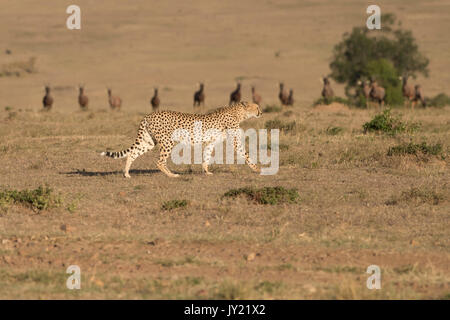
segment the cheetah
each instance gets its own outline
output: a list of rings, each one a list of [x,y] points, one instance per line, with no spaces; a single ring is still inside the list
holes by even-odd
[[[130,178],[129,170],[131,165],[137,158],[155,147],[156,143],[160,145],[160,155],[157,165],[158,169],[170,177],[178,177],[179,175],[171,172],[167,167],[167,159],[171,153],[175,143],[173,138],[174,132],[178,129],[183,129],[191,134],[188,142],[192,145],[196,143],[207,143],[203,153],[202,169],[208,175],[212,174],[208,169],[208,164],[211,158],[212,152],[216,143],[222,141],[226,138],[226,131],[230,129],[238,133],[233,142],[234,148],[238,154],[244,158],[246,163],[253,171],[258,172],[260,171],[256,165],[250,161],[249,156],[241,142],[239,134],[240,130],[240,123],[245,120],[251,118],[259,118],[262,114],[260,107],[256,104],[243,101],[227,107],[223,107],[206,114],[192,114],[169,111],[154,112],[144,117],[140,124],[137,137],[133,145],[129,148],[125,150],[117,152],[102,152],[101,155],[117,159],[127,157],[124,172],[125,178]],[[201,123],[201,138],[195,132],[194,123]]]

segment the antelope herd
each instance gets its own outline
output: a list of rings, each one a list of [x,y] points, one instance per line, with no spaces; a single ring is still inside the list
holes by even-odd
[[[371,101],[377,103],[379,107],[383,107],[385,103],[386,91],[375,79],[369,80],[358,80],[357,85],[366,103],[366,108],[369,108]],[[412,110],[419,101],[425,108],[426,102],[421,87],[418,83],[414,86],[408,83],[408,76],[404,75],[398,79],[402,82],[402,93],[405,105],[409,104]],[[283,82],[279,82],[279,89],[278,98],[282,106],[294,106],[294,101],[293,91],[292,87],[287,93]],[[320,81],[323,85],[321,93],[322,97],[328,102],[332,100],[335,96],[328,76],[321,76]],[[199,83],[199,89],[194,92],[194,100],[193,104],[194,110],[205,105],[205,87],[204,83]],[[120,110],[122,102],[120,97],[112,94],[111,88],[107,88],[108,102],[112,110]],[[84,85],[79,85],[78,103],[82,110],[87,110],[88,106],[89,100],[86,94]],[[51,94],[51,90],[49,85],[45,85],[45,95],[43,98],[43,106],[44,110],[51,110],[54,100]],[[236,88],[230,93],[229,104],[237,103],[241,101],[241,83],[237,82]],[[150,101],[153,111],[158,111],[161,103],[158,91],[158,88],[154,88],[154,93]],[[252,101],[260,106],[263,98],[256,90],[255,86],[251,86]]]

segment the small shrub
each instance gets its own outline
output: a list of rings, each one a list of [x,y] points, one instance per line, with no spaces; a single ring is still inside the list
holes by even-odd
[[[281,112],[282,110],[282,108],[280,106],[276,105],[266,105],[266,106],[263,110],[263,112],[268,113]]]
[[[326,133],[329,135],[333,135],[332,136],[340,134],[342,131],[343,133],[343,128],[341,127],[329,127],[326,129]]]
[[[212,290],[210,294],[210,299],[230,300],[245,299],[248,294],[248,289],[242,283],[225,280],[217,287]]]
[[[291,122],[284,122],[278,119],[273,119],[275,120],[270,120],[266,121],[265,126],[266,129],[269,130],[274,129],[278,129],[286,133],[291,132],[295,132],[296,128],[297,130],[297,125],[295,120]]]
[[[403,191],[399,197],[393,197],[386,202],[387,205],[395,205],[401,202],[409,202],[414,201],[420,203],[428,203],[433,205],[437,205],[444,200],[444,196],[436,191],[425,188],[419,189],[421,188],[410,188],[409,190]]]
[[[254,286],[254,289],[263,293],[267,293],[272,294],[281,287],[282,287],[282,283],[280,282],[263,281],[261,282],[260,282]]]
[[[20,77],[22,74],[27,73],[35,73],[36,71],[35,65],[36,61],[36,57],[31,57],[29,60],[25,61],[20,61],[2,65],[0,68],[0,77],[7,76],[13,76]]]
[[[440,194],[432,190],[427,189],[411,188],[411,189],[403,192],[402,195],[402,199],[405,201],[414,200],[418,201],[422,203],[429,203],[435,205],[439,204],[444,198],[443,195]]]
[[[268,204],[273,205],[285,203],[296,203],[299,199],[299,195],[297,189],[285,189],[287,188],[276,186],[278,187],[267,187],[256,189],[258,188],[248,187],[240,188],[236,189],[232,189],[225,193],[223,197],[235,198],[241,195],[245,195],[248,199],[253,201],[259,204]]]
[[[47,186],[40,186],[34,190],[23,190],[19,191],[15,190],[6,190],[0,191],[0,207],[6,208],[9,204],[21,204],[29,207],[35,211],[40,211],[59,206],[62,202],[59,196],[54,194],[52,189]]]
[[[426,101],[426,105],[430,107],[437,107],[439,108],[450,105],[450,97],[445,94],[445,93],[441,93],[432,98],[427,98]]]
[[[289,145],[281,143],[277,146],[279,147],[279,151],[285,151],[289,150]],[[267,147],[268,150],[272,150],[272,144],[268,144]]]
[[[422,144],[417,144],[410,142],[411,143],[398,145],[399,146],[390,147],[387,153],[388,156],[399,155],[408,155],[406,154],[414,155],[423,154],[430,155],[434,155],[436,156],[442,153],[442,145],[440,144],[429,145],[425,142],[420,143]]]
[[[178,208],[186,207],[188,205],[188,201],[186,200],[172,200],[164,202],[161,208],[163,210],[167,210],[165,211],[172,210]]]
[[[417,124],[408,124],[401,121],[399,117],[394,117],[391,113],[391,109],[385,109],[382,113],[378,114],[369,122],[367,122],[363,125],[364,133],[371,132],[381,132],[393,135],[407,131],[408,132],[412,132],[416,131],[419,125]]]
[[[352,104],[349,99],[346,99],[341,97],[335,96],[336,97],[326,98],[322,97],[316,100],[313,104],[313,106],[322,105],[328,105],[332,103],[339,103],[344,105],[351,106]]]

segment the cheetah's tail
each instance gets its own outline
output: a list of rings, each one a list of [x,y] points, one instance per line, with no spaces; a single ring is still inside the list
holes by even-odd
[[[128,149],[117,152],[108,152],[110,151],[103,152],[99,155],[103,156],[112,157],[110,158],[118,159],[126,157],[131,150],[129,147]]]

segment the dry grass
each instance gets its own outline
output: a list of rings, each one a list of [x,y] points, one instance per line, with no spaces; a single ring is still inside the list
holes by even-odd
[[[32,1],[16,2],[0,13],[0,36],[12,51],[9,62],[26,61],[28,56],[37,56],[40,71],[25,77],[0,77],[0,93],[3,105],[0,109],[0,190],[32,190],[46,184],[63,199],[60,206],[35,211],[18,203],[10,203],[0,217],[0,298],[53,298],[246,299],[258,298],[317,299],[448,298],[450,290],[449,235],[449,173],[450,107],[411,110],[395,109],[405,123],[421,123],[415,132],[399,132],[396,136],[363,132],[363,125],[375,117],[373,110],[355,110],[337,103],[312,108],[321,91],[317,77],[327,72],[331,50],[342,34],[365,19],[365,8],[356,2],[340,3],[325,1],[304,4],[288,0],[255,4],[251,1],[235,3],[203,1],[202,14],[186,3],[136,1],[136,7],[120,2],[113,7],[104,1],[89,2],[80,0],[83,16],[82,32],[67,31],[64,24],[65,4],[44,7]],[[263,117],[246,122],[244,128],[264,128],[266,124],[286,126],[280,134],[280,171],[274,176],[257,176],[245,165],[211,165],[212,176],[203,176],[200,165],[169,166],[182,177],[171,180],[156,169],[157,149],[134,161],[130,180],[122,177],[124,161],[101,158],[98,152],[128,147],[134,139],[139,122],[148,109],[152,86],[159,85],[163,108],[191,112],[192,98],[198,79],[206,79],[206,110],[225,104],[238,76],[243,81],[245,98],[250,98],[250,83],[255,84],[266,106],[278,106],[276,83],[281,80],[296,91],[296,106],[264,113]],[[383,9],[397,13],[407,29],[411,28],[431,60],[431,78],[418,80],[428,97],[446,90],[450,80],[448,70],[450,43],[446,40],[449,24],[447,2],[438,1],[397,4],[388,1],[380,3]],[[298,190],[299,201],[262,205],[243,197],[223,198],[227,190],[251,187],[258,189],[275,186]],[[442,147],[439,155],[403,153],[388,155],[390,148],[410,144]],[[373,291],[366,289],[366,268],[374,263],[382,269],[382,290]],[[82,276],[81,291],[66,290],[67,266],[80,265]],[[53,83],[55,103],[52,112],[41,112],[42,83]],[[106,84],[123,97],[123,111],[109,112],[106,97]],[[75,86],[80,82],[86,83],[90,112],[78,111]],[[23,16],[27,24],[16,22],[18,14]],[[342,86],[334,86],[335,92],[343,96]],[[156,50],[150,38],[161,46]]]
[[[0,113],[2,125],[1,161],[5,164],[0,170],[3,187],[11,189],[31,189],[46,183],[63,196],[64,205],[36,212],[19,205],[13,205],[0,217],[2,238],[0,267],[3,286],[0,295],[6,298],[212,298],[440,298],[448,294],[449,268],[448,157],[431,157],[425,162],[412,155],[388,155],[388,150],[408,139],[426,141],[430,146],[441,142],[443,150],[448,150],[449,130],[434,133],[433,128],[449,121],[449,108],[411,111],[399,110],[405,117],[429,123],[413,136],[400,134],[394,137],[374,134],[363,134],[362,124],[373,116],[367,111],[353,110],[347,115],[313,111],[307,106],[298,106],[290,119],[306,127],[300,132],[280,133],[280,143],[289,147],[281,151],[281,166],[278,175],[267,177],[256,175],[247,166],[211,165],[213,176],[202,175],[200,166],[170,166],[182,175],[180,179],[170,179],[155,169],[156,151],[136,160],[129,180],[122,178],[123,161],[100,158],[98,153],[107,146],[115,150],[127,146],[133,139],[141,115],[132,113],[112,114],[110,118],[102,117],[102,112],[64,114],[21,111],[15,119],[8,119],[7,110]],[[231,189],[256,190],[281,185],[280,190],[298,189],[299,201],[262,206],[244,197],[222,197]],[[83,275],[81,292],[72,292],[64,288],[64,271],[70,263],[80,265]],[[383,273],[383,289],[377,292],[367,291],[365,269],[371,264],[379,264]],[[276,114],[266,114],[263,118],[245,124],[260,129],[266,121],[277,118]],[[330,127],[344,128],[337,135],[329,135]]]

